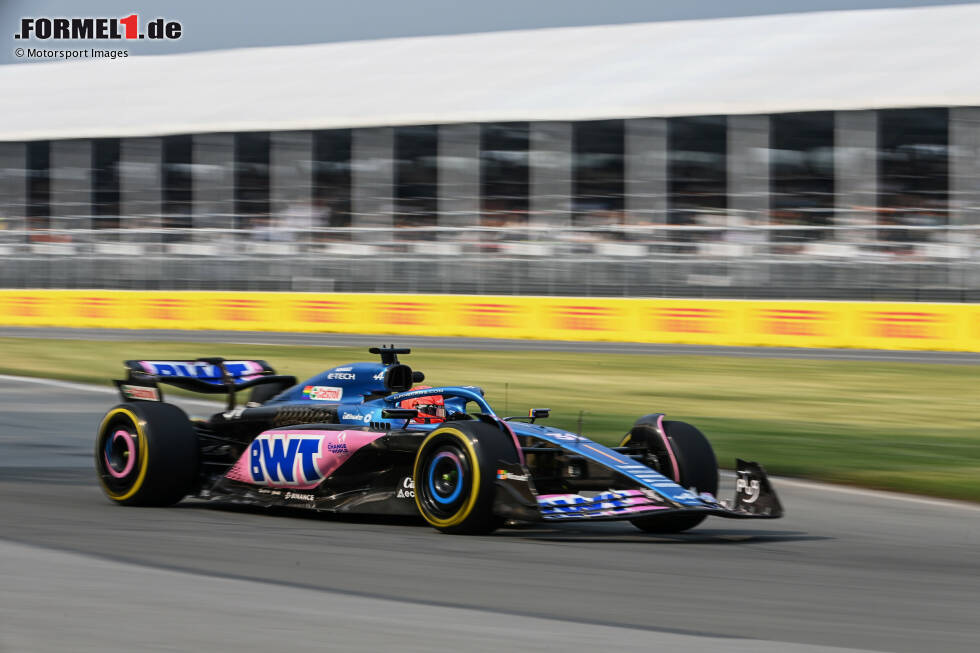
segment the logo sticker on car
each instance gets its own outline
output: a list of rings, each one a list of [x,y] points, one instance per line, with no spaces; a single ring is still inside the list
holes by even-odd
[[[304,399],[309,399],[319,401],[341,401],[343,394],[343,388],[339,387],[323,386],[316,386],[310,385],[304,387],[302,394]]]
[[[415,498],[414,482],[412,477],[406,476],[401,481],[395,496],[396,498],[413,499]]]
[[[155,387],[127,385],[123,384],[121,387],[123,394],[128,398],[149,401],[160,401],[159,392]]]

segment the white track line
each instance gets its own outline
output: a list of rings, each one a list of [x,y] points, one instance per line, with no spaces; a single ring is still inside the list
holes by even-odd
[[[874,498],[908,502],[939,507],[963,509],[975,511],[980,511],[980,505],[962,501],[924,497],[896,492],[859,488],[777,476],[769,477],[780,485],[793,486],[816,491],[828,491]],[[726,477],[735,478],[735,473],[724,471],[720,474]]]
[[[118,395],[118,391],[114,388],[104,387],[96,385],[34,377],[26,377],[0,374],[0,381],[7,381],[28,383],[32,383],[75,390],[93,392],[104,394]],[[214,407],[221,408],[222,404],[216,401],[184,397],[178,395],[178,400],[181,402],[191,403],[211,408]]]
[[[980,511],[980,505],[965,502],[921,497],[902,493],[864,489],[782,477],[771,477],[782,485],[794,486],[813,490],[828,491],[915,503],[940,507],[956,508]],[[117,395],[116,389],[87,384],[34,377],[25,377],[0,374],[0,381],[8,381],[33,383],[68,389]],[[178,398],[182,402],[192,403],[212,408],[221,406],[219,402],[182,397]],[[724,471],[721,476],[735,478],[733,473]]]

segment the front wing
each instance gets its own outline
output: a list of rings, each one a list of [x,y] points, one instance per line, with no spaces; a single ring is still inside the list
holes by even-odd
[[[721,501],[707,493],[698,494],[696,505],[688,499],[681,503],[648,488],[605,491],[589,495],[579,494],[536,494],[526,474],[504,472],[497,481],[499,490],[495,507],[496,514],[506,518],[530,521],[561,521],[618,520],[686,512],[699,513],[738,519],[774,519],[782,516],[783,509],[765,471],[760,464],[737,459],[736,464],[736,480],[735,497],[731,502]]]

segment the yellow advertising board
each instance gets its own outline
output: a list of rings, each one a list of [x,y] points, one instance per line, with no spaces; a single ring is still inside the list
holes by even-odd
[[[980,351],[980,304],[723,300],[380,294],[175,291],[0,290],[0,325],[158,329],[320,332],[408,335],[751,346],[836,347],[912,350]]]

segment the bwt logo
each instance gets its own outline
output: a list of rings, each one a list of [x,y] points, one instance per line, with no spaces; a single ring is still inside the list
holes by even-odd
[[[325,439],[321,436],[303,436],[284,433],[261,434],[249,447],[249,468],[252,481],[257,484],[275,484],[282,485],[309,486],[318,482],[323,478],[319,464],[324,456],[322,448]]]
[[[139,15],[133,14],[122,18],[55,18],[45,17],[21,18],[20,32],[14,34],[14,39],[63,40],[110,40],[127,39],[176,40],[181,38],[183,28],[179,21],[167,21],[163,18],[157,18],[146,23],[146,33],[139,30]]]
[[[222,379],[221,371],[219,367],[205,363],[164,362],[144,361],[144,369],[153,375],[171,377],[176,376],[203,379]],[[225,368],[233,377],[241,377],[256,371],[259,366],[255,363],[247,361],[225,361]]]

